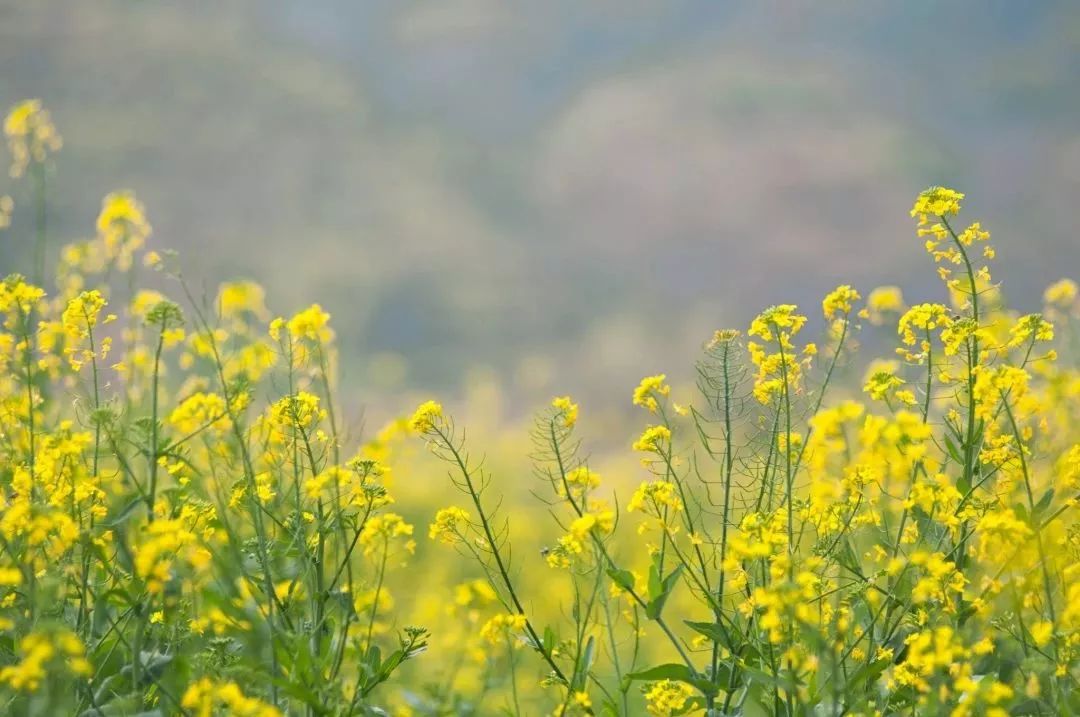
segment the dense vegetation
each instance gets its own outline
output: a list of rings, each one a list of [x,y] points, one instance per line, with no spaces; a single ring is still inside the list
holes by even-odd
[[[444,406],[431,400],[364,440],[347,424],[335,386],[338,358],[329,316],[318,304],[275,319],[262,289],[252,282],[231,282],[205,300],[192,290],[173,254],[152,248],[146,210],[130,191],[105,196],[93,238],[62,247],[56,272],[49,271],[48,178],[61,138],[39,101],[17,104],[4,123],[15,179],[29,182],[28,231],[4,240],[31,242],[35,264],[0,285],[0,712],[22,715],[537,714],[1065,714],[1080,709],[1080,528],[1080,367],[1078,287],[1065,279],[1046,289],[1044,313],[1020,315],[1008,309],[989,267],[996,253],[984,226],[960,221],[962,193],[936,186],[918,195],[910,214],[943,283],[946,302],[909,304],[894,286],[867,292],[841,285],[821,302],[825,332],[807,341],[807,316],[792,304],[771,306],[742,331],[718,329],[698,361],[696,395],[649,375],[631,394],[648,423],[628,445],[640,459],[629,495],[590,458],[587,413],[569,396],[556,397],[536,416],[528,448],[532,477],[484,462]],[[879,361],[862,358],[861,333],[877,326],[894,335],[895,354]],[[835,381],[840,367],[864,366],[861,386]],[[0,224],[25,209],[0,200]],[[433,481],[440,460],[449,479]]]

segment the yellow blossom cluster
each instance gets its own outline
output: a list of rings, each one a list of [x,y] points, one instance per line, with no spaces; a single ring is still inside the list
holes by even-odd
[[[953,715],[1069,714],[1080,693],[1080,289],[1066,278],[1049,286],[1040,305],[1014,312],[974,254],[993,259],[988,232],[979,221],[958,224],[963,194],[938,186],[920,194],[911,211],[948,291],[911,306],[895,285],[861,294],[845,284],[823,297],[821,337],[808,342],[813,324],[790,303],[767,308],[745,329],[714,332],[698,360],[696,388],[659,373],[641,379],[629,402],[648,411],[646,426],[629,427],[630,416],[605,415],[599,437],[574,398],[560,394],[543,405],[528,436],[513,422],[489,420],[501,439],[488,454],[475,451],[449,409],[432,399],[368,432],[355,425],[355,396],[342,403],[332,317],[317,303],[273,319],[270,296],[254,281],[229,281],[200,301],[151,231],[146,209],[130,191],[107,194],[93,239],[60,247],[58,270],[0,281],[0,707],[4,714],[360,715],[543,714],[583,716],[756,714]],[[35,100],[15,107],[4,126],[18,174],[38,172],[60,141],[45,109]],[[882,344],[892,359],[868,358],[866,347]],[[427,525],[428,541],[416,541],[414,524]],[[151,268],[155,289],[140,286]]]

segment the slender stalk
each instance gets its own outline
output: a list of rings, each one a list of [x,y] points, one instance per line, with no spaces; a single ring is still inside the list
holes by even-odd
[[[384,548],[378,571],[376,586],[369,621],[366,634],[366,649],[370,651],[378,610],[378,604],[380,599],[385,577],[390,547],[389,544],[389,538],[387,538]]]
[[[487,514],[482,506],[479,493],[474,484],[472,475],[461,453],[444,430],[436,425],[431,429],[442,440],[442,445],[449,451],[463,478],[466,483],[467,491],[479,516],[483,533],[490,553],[495,561],[498,572],[513,606],[517,613],[525,616],[526,630],[538,651],[560,681],[569,686],[569,682],[563,672],[555,662],[549,646],[545,645],[533,626],[518,596],[501,553]]]
[[[1036,504],[1031,484],[1030,475],[1020,430],[1016,421],[1014,413],[1008,401],[1007,397],[1003,392],[1002,396],[1006,415],[1009,421],[1023,475],[1025,491],[1028,503],[1029,514],[1034,521]],[[1056,622],[1056,615],[1049,571],[1041,529],[1036,524],[1035,534],[1048,612],[1051,622]]]
[[[84,310],[84,316],[87,322],[88,338],[91,354],[91,361],[93,388],[93,405],[91,419],[94,425],[94,444],[91,468],[91,475],[94,480],[98,478],[101,450],[101,426],[99,413],[100,409],[100,377],[93,329]],[[76,630],[84,640],[83,630],[87,623],[88,613],[88,584],[91,553],[85,543],[82,547],[80,582],[80,593],[76,624]],[[93,530],[96,521],[92,510],[88,516],[89,530]]]
[[[150,444],[147,450],[149,479],[147,503],[148,507],[148,522],[153,522],[155,518],[155,505],[157,488],[158,466],[158,441],[159,425],[158,421],[159,403],[160,364],[164,343],[165,323],[163,320],[155,352],[152,376]]]
[[[971,303],[971,314],[975,327],[967,342],[968,365],[967,369],[967,423],[964,442],[964,477],[966,485],[971,486],[974,482],[975,463],[978,455],[975,444],[976,426],[976,399],[975,395],[976,369],[980,361],[979,328],[980,317],[979,294],[974,270],[965,247],[945,217],[941,215],[940,220],[947,230],[962,259],[968,280]],[[957,567],[963,569],[966,562],[966,542],[962,541],[957,552]]]

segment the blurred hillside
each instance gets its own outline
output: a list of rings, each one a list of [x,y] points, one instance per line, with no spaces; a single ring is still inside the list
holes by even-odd
[[[836,3],[578,2],[503,3],[499,0],[176,3],[0,0],[0,105],[41,96],[67,141],[57,161],[52,225],[62,238],[86,236],[105,192],[130,186],[147,205],[155,228],[153,247],[181,250],[186,274],[212,285],[223,278],[252,277],[266,284],[279,313],[318,300],[332,312],[343,350],[345,381],[360,405],[401,387],[445,395],[458,391],[462,377],[484,369],[508,386],[515,408],[558,389],[621,406],[640,374],[689,368],[699,344],[719,325],[743,325],[762,305],[794,300],[816,316],[819,296],[840,282],[900,284],[911,294],[941,293],[905,210],[926,184],[948,183],[968,191],[970,212],[996,233],[1007,291],[1019,306],[1033,306],[1043,285],[1063,274],[1080,275],[1080,121],[1080,6],[1073,2]],[[26,216],[17,214],[15,230],[0,239],[0,271],[29,266]]]

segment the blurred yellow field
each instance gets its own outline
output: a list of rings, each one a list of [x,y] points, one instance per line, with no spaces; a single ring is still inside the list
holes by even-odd
[[[495,421],[483,388],[462,412],[433,398],[374,430],[350,422],[338,384],[337,322],[318,303],[277,317],[262,286],[233,281],[206,295],[152,234],[149,211],[130,190],[106,194],[91,239],[55,246],[45,222],[50,164],[63,143],[45,107],[30,99],[13,107],[4,122],[13,179],[28,183],[31,207],[0,200],[0,228],[24,211],[35,263],[0,283],[0,713],[16,715],[711,715],[1070,714],[1080,709],[1080,428],[1080,289],[1066,277],[1046,287],[1041,313],[1010,310],[992,271],[996,260],[1025,250],[964,215],[962,192],[933,186],[913,200],[911,233],[944,285],[925,304],[890,285],[864,291],[842,284],[812,308],[780,303],[765,309],[746,327],[720,329],[704,339],[693,385],[674,385],[661,373],[625,391],[640,422],[592,421],[588,403],[557,395],[526,422]]]

